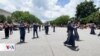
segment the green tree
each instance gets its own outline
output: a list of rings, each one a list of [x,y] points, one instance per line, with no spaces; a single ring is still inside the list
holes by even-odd
[[[86,18],[88,18],[87,22],[88,20],[88,23],[92,23],[91,22],[96,24],[100,24],[100,12],[98,11],[93,13]]]
[[[64,15],[61,16],[50,22],[53,24],[55,24],[59,26],[64,25],[66,25],[68,23],[69,17],[70,16]]]
[[[100,12],[98,11],[95,12],[88,16],[84,18],[82,18],[81,23],[82,24],[91,23],[100,24]]]
[[[0,15],[0,23],[4,23],[6,21],[6,17],[4,15]]]
[[[92,1],[86,2],[88,1],[86,1],[81,3],[77,6],[76,11],[76,17],[79,18],[84,18],[88,16],[92,13],[98,11],[99,8],[96,8],[96,4],[95,6]]]
[[[20,21],[24,21],[30,24],[34,22],[41,23],[42,23],[37,17],[33,15],[26,11],[25,12],[21,11],[16,11],[12,13],[12,17],[14,18],[14,21],[19,22]]]
[[[11,16],[8,16],[6,21],[9,23],[13,23],[13,20]]]
[[[15,22],[19,22],[22,18],[23,16],[23,12],[21,11],[16,11],[12,13],[12,17],[13,17]]]

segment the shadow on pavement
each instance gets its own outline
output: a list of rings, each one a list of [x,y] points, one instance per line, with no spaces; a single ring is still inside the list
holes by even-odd
[[[38,39],[40,37],[34,37],[31,39]]]
[[[80,42],[85,40],[75,40],[79,42]]]
[[[8,38],[1,38],[4,39],[10,39]]]
[[[79,50],[78,46],[74,47],[70,46],[65,46],[67,47],[71,50],[75,51],[79,51]]]
[[[45,35],[49,35],[51,34],[47,34]]]
[[[16,45],[26,44],[28,42],[19,42],[15,44],[18,44]]]

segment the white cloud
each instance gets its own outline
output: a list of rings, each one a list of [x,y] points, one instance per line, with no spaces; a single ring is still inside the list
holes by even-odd
[[[17,1],[13,0],[3,0],[1,1],[0,2],[0,8],[4,9],[8,11],[11,11],[12,12],[17,10],[28,11],[33,14],[35,15],[43,21],[51,20],[59,16],[64,15],[69,15],[71,17],[75,16],[76,8],[77,4],[81,3],[82,1],[86,1],[84,0],[70,0],[70,2],[63,7],[62,7],[59,5],[57,5],[57,1],[59,0],[15,0]],[[98,5],[96,6],[99,7],[100,7],[100,0],[94,0],[94,4]]]
[[[76,0],[70,0],[70,3],[66,4],[65,7],[61,7],[62,6],[56,5],[56,3],[57,1],[54,1],[54,4],[53,4],[48,7],[51,7],[51,8],[48,9],[48,10],[45,11],[45,14],[43,15],[48,18],[51,19],[51,18],[55,18],[62,15],[70,15],[70,17],[74,17],[75,16],[76,6],[77,6],[77,4],[78,4],[83,1],[83,0],[80,1],[80,0],[78,0],[76,1]],[[50,3],[52,3],[50,2]],[[53,5],[53,6],[52,5]],[[52,7],[51,6],[52,6]]]
[[[2,8],[8,11],[12,12],[16,10],[16,7],[14,5],[10,4],[10,5],[3,7],[5,8]],[[8,9],[9,10],[7,10],[7,9]]]
[[[2,0],[1,2],[0,0],[0,4],[7,4],[8,2],[8,0]]]

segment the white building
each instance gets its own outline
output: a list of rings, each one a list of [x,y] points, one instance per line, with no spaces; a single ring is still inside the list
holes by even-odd
[[[0,10],[0,15],[4,15],[6,17],[11,16],[11,13],[5,10],[1,9]]]

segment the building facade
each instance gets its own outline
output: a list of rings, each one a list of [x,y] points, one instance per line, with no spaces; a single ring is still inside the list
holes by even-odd
[[[0,10],[0,15],[4,15],[6,17],[11,16],[11,13],[5,10],[1,9]]]

